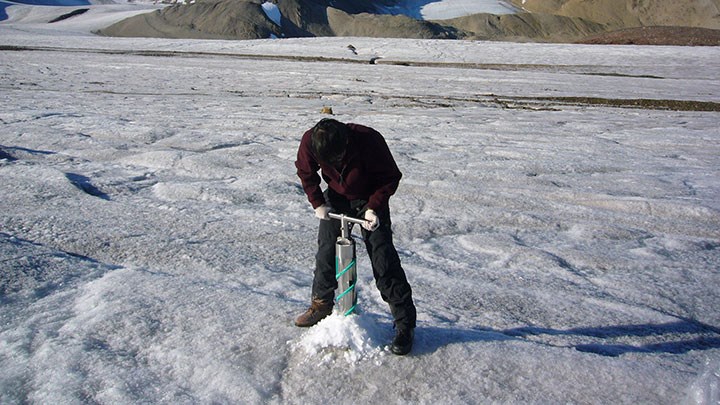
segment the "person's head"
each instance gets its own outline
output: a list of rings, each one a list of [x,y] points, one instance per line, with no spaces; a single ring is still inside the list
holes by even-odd
[[[312,144],[316,154],[317,159],[324,163],[333,164],[337,164],[342,160],[345,154],[348,141],[348,136],[349,128],[344,124],[334,119],[324,118],[315,125],[312,134]]]

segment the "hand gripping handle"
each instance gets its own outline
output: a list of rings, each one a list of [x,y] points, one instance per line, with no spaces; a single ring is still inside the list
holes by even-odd
[[[337,219],[341,221],[341,227],[342,237],[347,239],[350,238],[350,223],[354,223],[357,224],[362,225],[368,221],[352,217],[341,214],[329,213],[329,218]]]

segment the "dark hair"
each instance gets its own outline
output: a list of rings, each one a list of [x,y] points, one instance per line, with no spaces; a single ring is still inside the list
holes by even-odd
[[[312,143],[317,159],[322,162],[331,164],[340,162],[344,155],[346,149],[349,129],[346,125],[334,119],[324,118],[315,125],[312,134]]]

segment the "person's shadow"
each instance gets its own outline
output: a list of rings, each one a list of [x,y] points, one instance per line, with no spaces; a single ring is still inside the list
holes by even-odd
[[[488,328],[464,329],[450,327],[446,328],[435,326],[425,327],[418,325],[413,353],[417,355],[430,354],[445,346],[470,342],[481,342],[515,340],[520,339],[557,347],[572,347],[579,351],[614,357],[629,353],[659,353],[680,354],[695,350],[707,350],[720,348],[720,328],[689,319],[682,319],[678,321],[664,324],[648,324],[574,328],[565,330],[529,326],[503,330],[496,330]],[[638,337],[647,337],[648,343],[638,345],[614,343],[614,339],[625,336]],[[554,338],[543,342],[542,335],[573,337],[559,345]]]

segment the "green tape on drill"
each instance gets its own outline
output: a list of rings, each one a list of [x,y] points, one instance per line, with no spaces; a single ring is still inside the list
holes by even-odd
[[[339,280],[341,276],[347,272],[351,268],[356,264],[356,261],[354,259],[349,263],[347,267],[345,267],[342,271],[338,273],[337,271],[339,263],[339,261],[336,257],[336,280]]]

